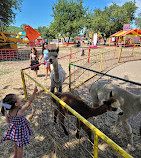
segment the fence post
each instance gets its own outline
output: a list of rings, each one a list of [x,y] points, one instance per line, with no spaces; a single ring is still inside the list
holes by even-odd
[[[88,58],[88,62],[89,64],[90,54],[90,49],[89,47]]]
[[[27,94],[25,81],[23,70],[21,70],[21,74],[23,85],[25,97],[26,102],[27,100]]]
[[[102,65],[103,53],[101,55],[101,60],[100,69],[100,73],[102,70]]]
[[[70,51],[69,62],[70,64],[71,55],[72,57],[72,47],[70,47]]]
[[[115,45],[114,57],[115,59],[115,54],[117,45]]]
[[[131,55],[133,56],[133,50],[134,52],[135,43],[134,46],[133,46]]]
[[[72,47],[70,47],[70,55],[71,53],[70,58],[72,58]]]
[[[121,47],[118,59],[118,64],[119,62],[121,57],[122,49],[122,45],[119,45],[120,49]]]
[[[69,91],[71,91],[71,64],[69,62]]]
[[[98,136],[95,132],[94,137],[94,158],[98,158]]]

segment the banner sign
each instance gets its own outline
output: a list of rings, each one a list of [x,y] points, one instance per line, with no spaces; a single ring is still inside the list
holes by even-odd
[[[131,24],[124,24],[123,31],[129,31],[130,25]]]

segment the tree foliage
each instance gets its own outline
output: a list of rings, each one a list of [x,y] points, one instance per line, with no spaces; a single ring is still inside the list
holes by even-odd
[[[22,24],[21,23],[20,28],[23,33],[25,31],[24,27],[28,24]]]
[[[36,30],[41,33],[42,33],[41,37],[44,39],[54,39],[55,37],[55,35],[54,37],[52,33],[51,35],[49,28],[45,26],[41,27],[39,26]],[[14,33],[18,34],[20,32],[24,32],[25,30],[24,31],[24,26],[28,24],[23,24],[19,27],[14,26],[10,26],[6,27],[6,30],[5,31],[10,33]]]
[[[36,30],[41,33],[42,33],[41,37],[44,39],[54,39],[55,38],[55,34],[51,33],[49,28],[44,26],[42,27],[38,27]]]
[[[16,13],[13,11],[20,10],[20,6],[22,5],[22,0],[0,0],[0,17],[3,17],[3,25],[4,25],[8,26],[9,24],[14,22],[15,20]]]
[[[89,13],[87,16],[87,22],[86,26],[87,28],[96,32],[98,31],[105,32],[107,36],[107,37],[116,32],[123,29],[123,25],[126,24],[130,24],[135,19],[135,15],[134,14],[137,8],[133,2],[128,2],[121,6],[120,6],[115,3],[114,3],[108,7],[105,7],[103,11],[99,10],[101,9],[96,9],[95,8],[94,13]]]
[[[77,33],[82,29],[83,29],[85,22],[85,17],[87,9],[83,7],[83,1],[81,0],[73,1],[75,0],[58,0],[58,2],[52,7],[54,20],[50,25],[50,29],[51,33],[56,34],[58,33],[59,34],[64,37],[64,36],[68,36],[69,37],[76,33]]]
[[[18,34],[20,32],[24,32],[24,30],[25,32],[24,27],[26,24],[22,24],[20,27],[14,26],[9,26],[5,28],[5,31],[10,33],[14,33]]]
[[[141,11],[139,14],[138,12],[138,16],[135,20],[135,23],[140,30],[141,28]]]
[[[9,26],[7,27],[6,27],[5,31],[10,33],[14,33],[19,34],[17,33],[22,32],[22,29],[19,27],[13,26]]]

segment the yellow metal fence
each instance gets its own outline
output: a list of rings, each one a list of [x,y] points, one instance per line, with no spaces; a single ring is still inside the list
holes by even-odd
[[[98,137],[102,138],[105,142],[109,144],[115,151],[116,149],[116,152],[121,154],[123,157],[128,158],[134,158],[130,155],[124,150],[113,141],[109,138],[103,133],[92,124],[83,117],[78,113],[74,110],[68,105],[57,97],[52,93],[48,90],[42,85],[39,83],[33,78],[23,71],[21,71],[23,84],[25,95],[26,100],[27,98],[26,91],[26,87],[24,77],[25,74],[29,79],[30,77],[31,81],[35,82],[35,84],[41,88],[46,92],[52,97],[56,100],[62,105],[75,116],[81,121],[94,132],[94,145],[93,143],[94,149],[94,153],[93,157],[96,158],[98,158]]]

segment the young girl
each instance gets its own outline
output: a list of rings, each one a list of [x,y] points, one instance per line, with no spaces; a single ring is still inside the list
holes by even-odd
[[[43,45],[42,49],[42,53],[40,58],[40,62],[41,60],[44,56],[44,62],[46,62],[48,63],[45,63],[46,71],[46,75],[45,79],[47,79],[48,73],[49,70],[51,74],[51,72],[50,63],[48,62],[46,61],[50,61],[48,59],[48,42],[45,42]]]
[[[9,124],[9,127],[5,135],[1,141],[0,142],[2,142],[6,140],[11,140],[15,142],[14,150],[15,156],[14,154],[14,158],[22,158],[23,154],[23,146],[25,146],[29,144],[30,142],[30,137],[32,133],[32,131],[30,127],[29,123],[25,117],[25,112],[30,106],[32,102],[35,97],[36,92],[38,91],[37,88],[36,86],[34,89],[34,91],[29,100],[25,105],[21,106],[20,107],[21,101],[18,97],[18,96],[14,94],[10,94],[6,95],[6,96],[1,103],[2,108],[1,111],[2,115],[5,116],[6,116],[6,120]],[[6,110],[8,110],[7,114],[6,111]]]
[[[30,65],[32,66],[40,63],[38,61],[38,56],[36,48],[31,48],[30,61]],[[31,70],[34,70],[36,73],[36,78],[38,76],[37,73],[38,69],[39,71],[39,66],[35,66],[37,67],[32,67]]]

